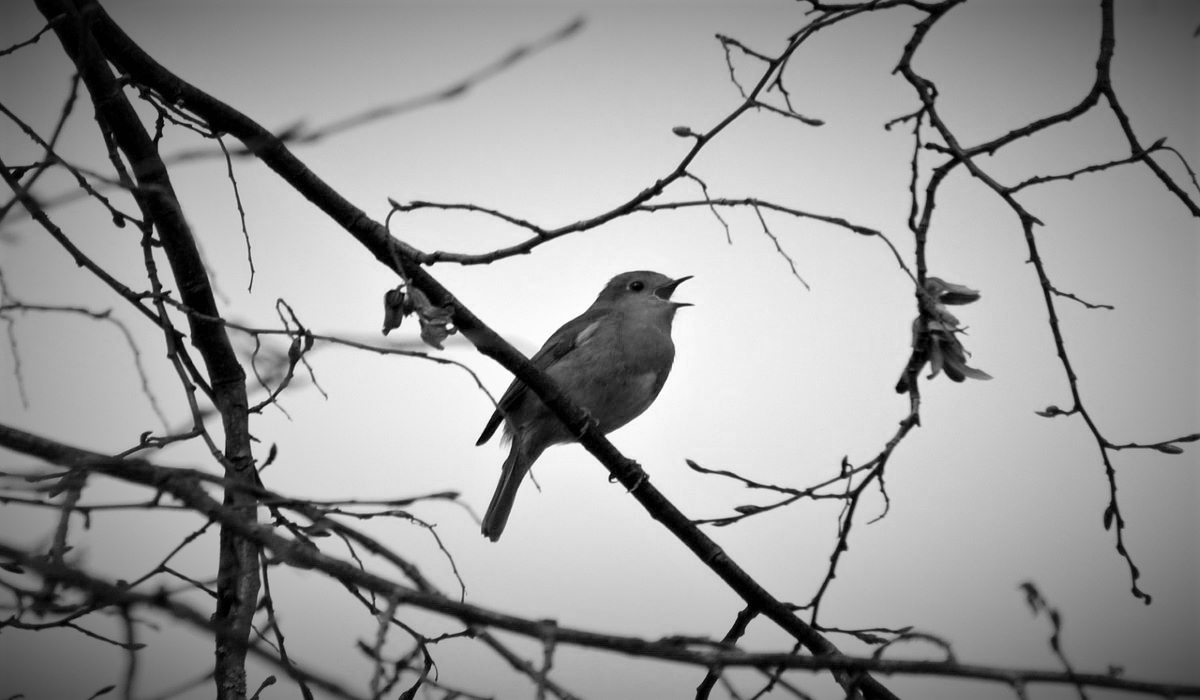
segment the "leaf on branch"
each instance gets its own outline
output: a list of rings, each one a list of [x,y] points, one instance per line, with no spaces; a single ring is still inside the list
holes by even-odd
[[[0,569],[10,572],[10,573],[21,574],[25,573],[25,569],[18,564],[10,562],[8,563],[0,563]]]
[[[384,318],[382,330],[383,335],[387,335],[390,331],[400,327],[403,316],[409,312],[405,309],[406,303],[406,296],[402,285],[386,292],[384,298]]]
[[[763,511],[764,507],[756,505],[742,505],[734,508],[735,511],[741,514],[750,515]]]
[[[1110,503],[1105,510],[1103,518],[1103,524],[1106,531],[1111,529],[1115,515],[1115,510],[1112,504]]]
[[[925,285],[926,291],[936,298],[940,304],[951,305],[962,305],[972,303],[980,298],[980,292],[969,288],[965,286],[947,282],[937,277],[928,277]]]
[[[1184,452],[1183,448],[1177,445],[1169,443],[1164,443],[1162,444],[1154,445],[1153,448],[1161,452],[1168,454],[1181,454]]]
[[[989,380],[992,375],[966,364],[969,354],[958,337],[965,332],[958,318],[946,309],[946,305],[963,305],[972,303],[980,298],[980,292],[965,286],[947,282],[937,277],[928,277],[925,283],[920,298],[920,312],[912,326],[912,355],[896,387],[897,394],[910,392],[909,377],[928,363],[930,369],[929,380],[944,372],[952,381],[961,382],[966,379]]]
[[[431,311],[430,316],[419,316],[421,328],[421,337],[424,342],[439,350],[443,349],[443,343],[446,338],[457,331],[450,324],[452,312],[448,309],[443,308]]]
[[[1053,417],[1066,414],[1067,412],[1054,405],[1049,405],[1046,409],[1039,411],[1035,411],[1035,414],[1044,417]]]
[[[392,330],[399,327],[403,318],[410,314],[416,313],[421,328],[420,335],[423,342],[439,350],[444,349],[442,344],[446,338],[458,331],[452,324],[453,311],[451,307],[440,307],[433,305],[422,291],[410,285],[401,285],[385,293],[384,300],[384,318],[382,331],[385,336]]]

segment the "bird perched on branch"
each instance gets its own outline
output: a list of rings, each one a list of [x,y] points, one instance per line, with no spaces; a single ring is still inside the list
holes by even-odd
[[[673,365],[674,347],[670,334],[676,310],[689,304],[669,300],[676,287],[691,276],[672,279],[654,271],[637,271],[620,274],[611,279],[588,310],[559,328],[530,360],[553,380],[571,401],[587,411],[603,435],[620,428],[645,411],[657,397]],[[502,467],[502,475],[485,516],[481,532],[492,541],[498,540],[504,529],[521,482],[540,455],[549,446],[578,440],[522,382],[515,379],[505,392],[476,444],[485,444],[504,420],[504,438],[511,441],[510,452]]]

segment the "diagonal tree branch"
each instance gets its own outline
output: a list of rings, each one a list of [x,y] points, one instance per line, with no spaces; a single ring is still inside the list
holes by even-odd
[[[201,117],[213,130],[237,137],[284,180],[346,230],[379,261],[422,290],[434,305],[452,310],[453,324],[483,353],[514,373],[579,437],[581,442],[633,495],[652,517],[658,520],[744,600],[787,631],[815,655],[838,654],[837,647],[767,591],[650,484],[647,476],[637,463],[621,455],[595,428],[588,414],[572,403],[516,350],[480,320],[420,265],[420,254],[410,246],[391,237],[382,225],[374,221],[306,167],[278,138],[245,115],[180,79],[149,57],[120,29],[94,0],[81,0],[81,8],[90,19],[95,37],[108,59],[138,84],[159,94],[168,103],[180,106]],[[873,699],[895,697],[873,677],[838,673],[838,681],[850,692],[857,688]],[[661,180],[627,205],[631,209],[660,191],[665,184]],[[709,137],[734,118],[733,114],[710,133]]]

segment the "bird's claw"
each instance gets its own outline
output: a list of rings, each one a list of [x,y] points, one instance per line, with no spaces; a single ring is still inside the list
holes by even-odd
[[[585,434],[594,428],[598,427],[599,423],[587,408],[582,408],[582,410],[585,415],[586,420],[583,426],[576,435],[577,440],[582,440]]]
[[[640,471],[635,483],[627,489],[627,493],[631,493],[640,487],[645,482],[647,477],[644,471]],[[617,476],[610,474],[608,479],[610,483],[617,482]],[[640,465],[634,463],[634,465],[640,470]]]

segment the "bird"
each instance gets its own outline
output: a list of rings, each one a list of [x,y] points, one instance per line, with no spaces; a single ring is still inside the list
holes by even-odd
[[[676,310],[692,304],[670,300],[673,293],[691,275],[674,279],[653,271],[632,271],[613,276],[587,310],[555,331],[531,360],[532,364],[551,378],[573,403],[587,411],[599,432],[609,434],[643,413],[657,398],[672,367],[675,353],[671,332]],[[548,446],[578,441],[578,436],[566,427],[521,381],[515,379],[505,391],[475,445],[484,445],[504,422],[504,441],[511,441],[510,451],[502,467],[502,473],[482,523],[482,534],[493,542],[499,539],[508,521],[519,488],[530,468]]]

